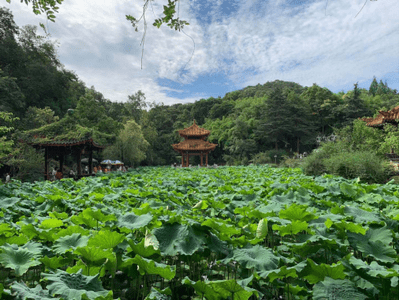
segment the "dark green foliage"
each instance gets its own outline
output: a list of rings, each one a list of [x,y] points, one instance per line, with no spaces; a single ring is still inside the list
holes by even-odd
[[[0,68],[2,71],[1,77],[5,80],[10,83],[7,93],[4,97],[2,104],[8,106],[5,108],[22,117],[24,113],[23,107],[35,106],[41,108],[48,106],[55,111],[57,115],[64,115],[69,108],[73,107],[76,103],[77,96],[75,87],[78,80],[75,74],[64,69],[57,57],[56,46],[47,38],[37,34],[37,27],[28,25],[20,29],[14,22],[12,14],[7,8],[0,8],[0,31],[3,35],[0,39]]]
[[[287,100],[283,92],[280,88],[276,88],[269,96],[269,97],[261,111],[261,119],[259,124],[255,132],[256,138],[259,140],[269,140],[275,144],[275,150],[278,150],[278,143],[288,143],[288,133],[292,128],[291,124],[287,121],[290,119],[290,112],[287,108],[288,105]]]
[[[344,124],[348,125],[351,124],[354,120],[368,115],[370,112],[368,111],[364,101],[360,98],[361,92],[359,88],[358,87],[358,83],[354,84],[354,88],[353,92],[351,96],[344,100],[348,100],[345,102],[346,108],[344,112]]]
[[[344,177],[349,179],[358,177],[361,181],[372,183],[384,183],[388,178],[390,173],[388,163],[383,159],[372,152],[362,151],[355,151],[353,152],[342,152],[323,160],[323,164],[327,173]]]
[[[260,152],[252,156],[252,163],[257,164],[265,164],[269,163],[273,161],[269,155],[265,152]]]
[[[369,94],[373,94],[371,95],[375,96],[378,90],[378,83],[375,76],[374,76],[369,89]]]
[[[306,157],[303,161],[301,165],[301,167],[305,174],[310,175],[316,176],[321,175],[327,172],[324,163],[324,159],[328,158],[329,156],[327,152],[320,150],[322,149],[317,149],[310,155]]]

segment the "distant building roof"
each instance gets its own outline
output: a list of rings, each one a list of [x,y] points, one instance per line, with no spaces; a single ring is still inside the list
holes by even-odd
[[[391,123],[398,124],[399,118],[399,106],[398,106],[387,112],[383,111],[379,111],[379,115],[375,118],[362,118],[361,120],[365,121],[367,126],[374,127],[382,126],[385,123]]]
[[[183,137],[192,136],[197,137],[208,136],[210,133],[210,131],[203,128],[198,127],[198,126],[194,120],[192,125],[189,127],[182,130],[179,130],[178,133]]]

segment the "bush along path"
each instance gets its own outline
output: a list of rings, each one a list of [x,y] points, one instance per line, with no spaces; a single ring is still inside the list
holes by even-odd
[[[371,185],[328,175],[315,178],[303,175],[300,169],[281,169],[264,166],[222,167],[216,169],[144,168],[127,173],[115,173],[74,181],[67,179],[55,182],[20,183],[16,181],[0,186],[0,299],[207,299],[211,300],[228,299],[398,299],[399,283],[399,199],[398,184]]]

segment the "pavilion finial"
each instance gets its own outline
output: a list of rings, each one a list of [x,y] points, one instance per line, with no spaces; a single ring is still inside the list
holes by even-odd
[[[193,120],[193,124],[196,124],[196,122],[194,118]]]

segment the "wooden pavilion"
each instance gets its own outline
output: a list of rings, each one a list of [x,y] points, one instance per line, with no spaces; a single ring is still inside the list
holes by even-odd
[[[53,158],[59,161],[59,168],[62,172],[66,155],[74,155],[77,166],[77,179],[92,174],[93,160],[93,151],[99,151],[105,148],[107,144],[111,144],[114,140],[114,136],[102,133],[94,129],[81,126],[73,115],[75,113],[71,109],[64,118],[56,122],[34,129],[21,133],[20,137],[20,141],[32,146],[37,149],[44,149],[44,156],[45,160],[44,169],[44,178],[49,180],[49,159]],[[88,157],[89,169],[87,174],[82,174],[81,159],[83,155]]]
[[[379,111],[378,117],[374,118],[361,118],[361,120],[365,121],[367,126],[382,129],[385,123],[386,124],[391,124],[397,127],[398,127],[399,119],[399,106],[395,107],[391,110],[384,112],[386,111]],[[392,148],[392,153],[387,153],[386,156],[391,162],[398,164],[399,162],[399,156],[397,153],[393,153],[393,149]]]
[[[98,151],[103,149],[106,147],[96,144],[91,137],[90,139],[77,140],[59,141],[26,142],[30,145],[39,150],[44,148],[44,157],[45,161],[44,170],[44,176],[45,180],[49,180],[49,170],[48,163],[49,159],[53,158],[59,161],[59,168],[62,172],[63,168],[65,156],[70,155],[74,156],[76,158],[77,170],[77,178],[80,178],[86,176],[82,174],[81,159],[83,154],[88,154],[88,165],[89,171],[87,175],[92,175],[93,165],[93,151]]]
[[[374,127],[384,127],[382,126],[386,123],[394,124],[393,125],[398,127],[399,119],[399,106],[398,106],[387,112],[383,111],[379,111],[378,117],[374,118],[362,118],[361,120],[365,121],[367,126]]]
[[[194,119],[193,124],[189,127],[178,131],[179,135],[185,140],[177,144],[172,144],[173,149],[181,154],[182,158],[182,167],[189,167],[189,156],[200,156],[200,165],[203,166],[203,158],[205,155],[205,164],[208,165],[208,153],[213,150],[214,150],[217,145],[206,141],[206,139],[209,135],[211,131],[198,127]]]

